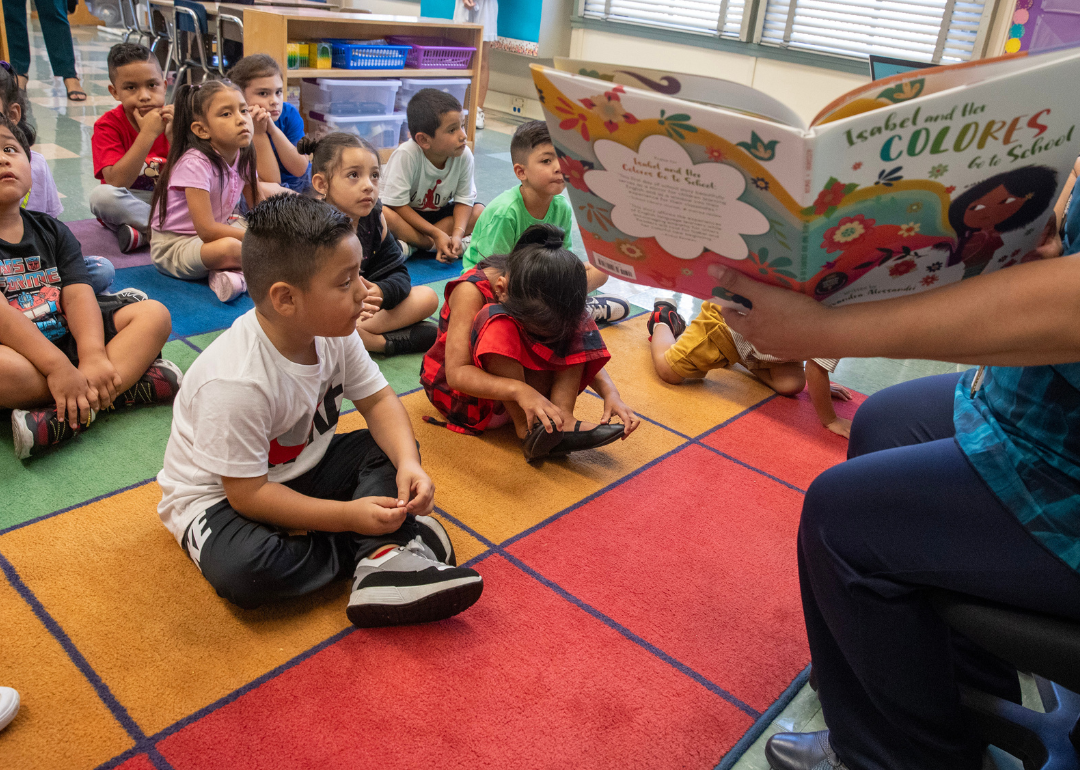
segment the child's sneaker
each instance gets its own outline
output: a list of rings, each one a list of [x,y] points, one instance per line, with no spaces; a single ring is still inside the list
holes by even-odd
[[[358,563],[354,575],[353,589],[349,599],[347,615],[352,623],[359,627],[375,627],[430,622],[445,619],[462,612],[478,600],[483,590],[483,578],[473,569],[444,565],[418,536],[406,546],[384,546]]]
[[[246,282],[241,271],[237,270],[222,270],[218,271],[210,271],[208,281],[210,287],[221,302],[228,302],[246,292]]]
[[[160,358],[155,360],[141,378],[132,386],[115,400],[119,403],[128,407],[139,404],[147,404],[171,402],[178,391],[183,378],[183,373],[173,362]]]
[[[423,528],[420,535],[424,542],[434,553],[437,559],[443,563],[452,566],[457,566],[456,556],[450,537],[440,522],[432,516],[416,516],[415,521]]]
[[[603,294],[587,297],[586,306],[586,312],[595,323],[614,323],[625,318],[629,315],[630,307],[627,301],[616,296]]]
[[[130,304],[136,302],[149,300],[148,295],[137,288],[125,288],[113,293],[104,292],[97,296],[108,299],[120,300],[125,304]]]
[[[20,703],[19,693],[15,689],[8,687],[0,686],[0,730],[3,730],[15,717],[19,711]]]
[[[120,251],[125,254],[129,253],[149,243],[146,235],[129,225],[121,225],[116,232],[116,236]]]
[[[686,328],[686,322],[679,314],[673,301],[669,298],[660,298],[655,300],[653,310],[647,322],[647,328],[651,339],[654,327],[658,323],[667,325],[676,339]]]
[[[49,448],[69,439],[85,430],[93,421],[96,416],[96,411],[92,409],[86,423],[73,430],[65,419],[62,423],[58,418],[55,406],[51,407],[29,410],[13,409],[11,417],[15,452],[18,459],[23,460],[41,455]]]

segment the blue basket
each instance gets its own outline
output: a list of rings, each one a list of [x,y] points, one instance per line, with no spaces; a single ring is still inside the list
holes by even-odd
[[[404,69],[407,54],[411,51],[411,46],[378,45],[351,43],[347,41],[332,41],[332,67],[351,70]]]

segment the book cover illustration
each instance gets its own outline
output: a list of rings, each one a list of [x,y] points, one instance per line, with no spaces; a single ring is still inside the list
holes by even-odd
[[[761,280],[801,292],[831,305],[870,300],[927,289],[1021,262],[1034,246],[1080,148],[1080,107],[1052,97],[1080,75],[1080,57],[1052,59],[1046,66],[999,72],[994,79],[922,95],[922,78],[882,82],[876,108],[807,129],[577,74],[533,66],[533,74],[590,261],[605,272],[626,280],[725,302],[706,270],[713,262],[730,266]]]

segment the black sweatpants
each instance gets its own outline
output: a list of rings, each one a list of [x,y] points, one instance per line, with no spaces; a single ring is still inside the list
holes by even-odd
[[[247,610],[271,602],[298,596],[317,590],[335,579],[351,576],[358,560],[385,544],[405,545],[420,533],[420,526],[410,514],[397,532],[380,536],[312,531],[302,535],[290,535],[287,531],[248,519],[234,510],[226,499],[208,509],[188,526],[183,545],[220,596]],[[397,497],[396,469],[366,429],[335,435],[319,465],[285,485],[298,492],[319,499],[347,500],[370,496]]]
[[[928,604],[926,587],[949,589],[1020,608],[1080,620],[1080,576],[1042,546],[998,500],[965,458],[954,438],[953,396],[959,375],[941,375],[894,386],[869,398],[856,413],[849,446],[849,460],[819,475],[806,493],[798,541],[798,559],[805,620],[822,707],[834,750],[851,770],[979,770],[982,749],[965,725],[957,686],[959,681],[1016,701],[1020,694],[1015,670],[951,631]]]

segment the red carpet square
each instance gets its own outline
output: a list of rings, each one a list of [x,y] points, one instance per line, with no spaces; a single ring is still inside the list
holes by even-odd
[[[809,662],[797,576],[795,540],[803,495],[699,446],[690,446],[509,547],[508,551],[563,588],[757,710],[765,711]]]
[[[822,427],[806,390],[794,398],[778,397],[704,438],[703,442],[741,461],[805,490],[821,472],[846,459],[848,441]],[[867,396],[853,393],[853,401],[833,401],[836,414],[850,420]]]
[[[157,769],[147,754],[138,754],[118,766],[115,770],[157,770]]]
[[[749,716],[495,555],[479,563],[487,584],[478,604],[455,619],[425,626],[358,631],[159,743],[158,748],[176,770],[256,768],[290,770],[298,767],[483,768],[712,768],[751,725]]]

